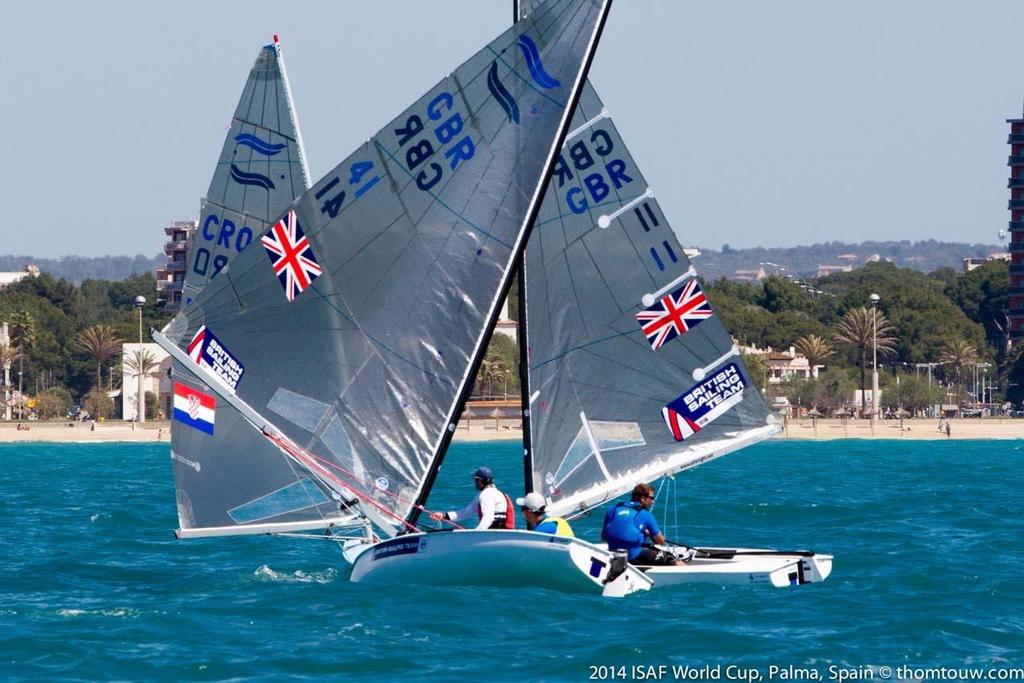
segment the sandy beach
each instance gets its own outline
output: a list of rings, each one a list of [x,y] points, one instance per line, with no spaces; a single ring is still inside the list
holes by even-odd
[[[782,432],[775,438],[784,439],[829,440],[836,439],[909,439],[922,440],[945,439],[1024,439],[1024,419],[996,418],[967,418],[950,420],[950,436],[938,430],[938,419],[878,420],[873,427],[870,420],[808,419],[786,420]],[[27,442],[169,442],[171,423],[167,421],[154,421],[133,426],[130,422],[116,421],[97,423],[93,431],[91,423],[72,423],[64,422],[22,422],[29,430],[17,430],[14,422],[0,424],[0,443]],[[461,422],[454,437],[458,441],[474,441],[521,440],[520,420],[484,418]]]

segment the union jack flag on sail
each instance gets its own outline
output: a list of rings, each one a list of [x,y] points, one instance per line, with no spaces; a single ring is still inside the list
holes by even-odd
[[[287,299],[290,303],[313,282],[322,272],[308,240],[304,234],[294,210],[290,210],[287,215],[276,223],[260,240],[269,256],[273,269],[285,291]]]
[[[635,315],[653,350],[657,350],[667,342],[685,333],[693,327],[714,314],[696,278],[691,278],[684,286],[661,297],[654,305]]]

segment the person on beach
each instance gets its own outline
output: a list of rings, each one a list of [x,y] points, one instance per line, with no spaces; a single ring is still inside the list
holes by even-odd
[[[545,509],[546,503],[543,497],[539,493],[531,492],[520,498],[516,498],[516,505],[520,507],[527,522],[527,529],[537,532],[567,537],[575,537],[572,529],[567,521],[559,517],[547,515]]]
[[[950,421],[946,420],[945,430],[947,438],[951,438],[951,430]]]
[[[626,551],[628,560],[631,564],[643,566],[662,566],[683,564],[675,556],[648,543],[648,539],[656,545],[664,545],[666,541],[650,511],[655,501],[654,488],[645,482],[634,486],[630,501],[617,503],[608,510],[605,517],[601,535],[602,540],[606,541],[610,550]]]
[[[475,470],[473,477],[478,494],[470,503],[460,510],[441,513],[433,513],[430,518],[437,520],[457,521],[466,519],[476,515],[479,519],[476,529],[515,529],[514,509],[510,497],[499,490],[493,483],[493,474],[489,467],[480,467]]]

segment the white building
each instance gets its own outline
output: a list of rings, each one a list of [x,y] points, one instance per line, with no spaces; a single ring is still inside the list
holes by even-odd
[[[151,392],[157,395],[160,408],[165,419],[170,413],[170,405],[172,398],[171,387],[167,372],[171,364],[171,357],[156,343],[129,343],[122,346],[122,418],[127,421],[135,420],[138,415],[139,376],[130,367],[128,361],[141,350],[150,354],[158,365],[143,379],[145,393]],[[161,416],[147,414],[146,419],[156,419]]]
[[[0,272],[0,288],[17,282],[28,277],[39,277],[40,272],[37,266],[33,265],[26,265],[22,271],[12,272]]]

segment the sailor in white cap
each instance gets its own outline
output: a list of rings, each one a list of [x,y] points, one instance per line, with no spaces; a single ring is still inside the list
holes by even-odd
[[[546,502],[541,494],[532,491],[525,496],[516,499],[516,503],[522,510],[527,521],[527,528],[532,531],[560,536],[574,537],[574,534],[568,522],[562,518],[547,515],[545,511]]]

